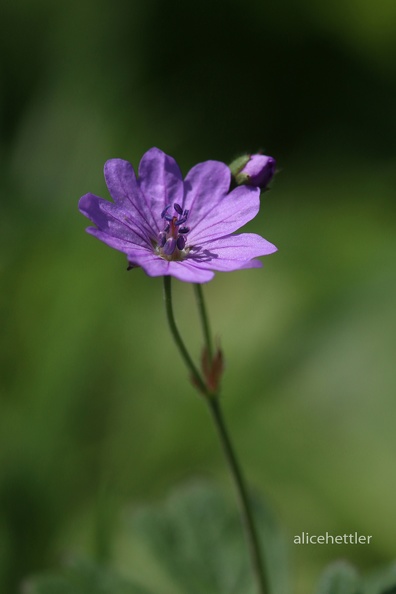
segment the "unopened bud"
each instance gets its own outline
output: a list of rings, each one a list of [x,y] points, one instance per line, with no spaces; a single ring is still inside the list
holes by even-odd
[[[231,163],[230,168],[234,179],[237,185],[246,185],[255,186],[265,190],[274,175],[276,167],[276,161],[272,157],[260,154],[255,154],[253,155],[247,155],[240,157]]]

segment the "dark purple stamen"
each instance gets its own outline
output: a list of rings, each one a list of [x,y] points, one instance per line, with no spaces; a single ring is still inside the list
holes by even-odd
[[[180,234],[177,240],[177,247],[179,250],[183,250],[185,246],[186,242],[184,237],[181,235]]]
[[[173,203],[174,215],[168,214],[171,205],[167,205],[161,214],[161,218],[165,219],[166,223],[163,231],[159,232],[157,244],[161,251],[162,255],[170,257],[169,259],[178,259],[182,256],[178,253],[184,251],[186,244],[186,235],[190,232],[190,228],[183,225],[186,223],[189,213],[187,209],[184,210],[179,203]],[[177,250],[174,257],[175,250]]]
[[[167,212],[171,206],[171,204],[170,204],[166,206],[164,210],[163,210],[161,214],[161,218],[165,218],[165,216]]]
[[[174,237],[167,239],[165,244],[163,247],[163,252],[167,255],[172,255],[176,247],[177,241]]]

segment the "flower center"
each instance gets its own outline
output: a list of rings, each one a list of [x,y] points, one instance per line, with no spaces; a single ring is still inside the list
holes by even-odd
[[[169,261],[182,260],[187,256],[189,249],[186,245],[187,238],[190,228],[185,225],[188,217],[189,211],[184,209],[177,203],[173,203],[174,215],[168,213],[172,205],[168,205],[161,213],[161,218],[164,219],[164,229],[159,233],[157,243],[155,250],[161,257]]]

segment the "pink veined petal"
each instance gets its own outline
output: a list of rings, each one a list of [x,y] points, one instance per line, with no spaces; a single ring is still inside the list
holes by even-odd
[[[103,213],[108,217],[109,221],[117,222],[125,228],[127,229],[128,233],[133,233],[135,238],[135,242],[140,245],[147,245],[151,246],[151,240],[155,238],[154,232],[150,229],[147,230],[146,226],[142,224],[141,219],[133,217],[128,210],[123,209],[123,207],[112,203],[106,200],[101,202],[100,207]]]
[[[108,218],[104,212],[100,208],[100,203],[105,201],[101,198],[91,193],[88,193],[80,198],[78,206],[80,211],[95,224],[101,229],[105,229],[108,228]]]
[[[127,201],[142,205],[142,199],[133,167],[128,161],[118,158],[116,158],[107,160],[104,166],[104,176],[110,194],[115,202],[124,204]]]
[[[86,194],[79,200],[79,208],[81,212],[97,225],[98,229],[111,236],[139,245],[149,245],[149,239],[144,229],[139,228],[128,214],[115,204],[91,194]]]
[[[127,252],[128,262],[135,266],[139,266],[150,276],[158,276],[167,275],[169,267],[169,262],[161,258],[157,255],[150,251],[145,252],[134,249]]]
[[[207,265],[207,269],[211,270],[227,272],[239,270],[243,269],[256,268],[261,268],[264,264],[259,260],[254,259],[246,261],[238,260],[229,260],[221,258],[213,258],[210,262],[204,263],[204,262],[199,264],[200,267],[205,268]]]
[[[268,255],[277,251],[276,246],[257,234],[249,233],[242,233],[244,234],[231,235],[207,242],[202,244],[202,250],[208,249],[211,253],[218,255],[216,259],[247,261],[256,257]]]
[[[144,228],[147,233],[157,234],[158,230],[156,219],[152,212],[151,205],[146,203],[145,197],[141,191],[132,165],[127,161],[120,159],[111,159],[106,162],[104,168],[104,174],[109,193],[117,205],[129,213],[132,218],[136,220],[140,227]]]
[[[189,236],[189,241],[193,244],[218,238],[232,233],[251,220],[257,215],[260,207],[260,192],[259,188],[244,186],[240,186],[225,196],[216,204],[212,210],[208,209],[208,214],[193,227]]]
[[[145,198],[146,203],[156,224],[157,233],[163,229],[158,226],[162,224],[161,214],[167,205],[173,205],[175,202],[182,205],[184,196],[184,186],[180,170],[175,160],[157,148],[154,147],[146,152],[141,159],[139,167],[139,186]]]
[[[137,250],[132,250],[127,253],[128,261],[135,266],[139,266],[150,276],[159,276],[170,275],[181,280],[186,282],[201,283],[207,282],[213,278],[214,273],[207,269],[203,269],[192,262],[186,261],[168,261],[163,259],[154,253],[144,252]]]
[[[210,270],[194,264],[194,262],[189,260],[186,260],[178,262],[170,262],[169,273],[173,276],[184,282],[199,283],[205,283],[210,281],[214,277],[214,273]]]
[[[231,179],[231,173],[228,167],[223,163],[216,161],[206,161],[195,166],[189,171],[184,181],[185,189],[185,199],[182,208],[190,211],[189,224],[194,228],[225,196],[229,190]]]
[[[121,238],[119,235],[115,236],[110,234],[95,227],[89,227],[85,229],[89,234],[95,237],[107,245],[115,249],[124,253],[129,253],[132,249],[136,249],[143,253],[146,252],[150,253],[149,248],[144,246],[139,246],[133,241],[131,241],[125,238]]]

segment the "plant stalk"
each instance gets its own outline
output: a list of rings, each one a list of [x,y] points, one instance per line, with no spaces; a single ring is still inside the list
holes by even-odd
[[[207,390],[206,386],[187,349],[182,339],[177,327],[174,316],[172,302],[171,280],[171,276],[164,276],[164,296],[165,306],[169,327],[174,340],[179,351],[185,363],[191,374],[192,378],[202,393],[206,394]]]
[[[244,477],[233,447],[225,422],[220,405],[219,394],[214,394],[209,390],[192,360],[178,330],[174,316],[172,303],[171,282],[171,276],[164,276],[164,296],[166,312],[170,330],[180,353],[196,385],[204,396],[210,410],[218,436],[222,446],[229,469],[237,491],[243,524],[244,525],[254,574],[256,578],[258,594],[269,594],[268,582],[262,559],[260,544],[254,520],[250,501]],[[213,360],[213,350],[209,324],[201,285],[195,284],[196,297],[207,350],[210,362]]]
[[[212,362],[213,356],[213,348],[211,335],[209,321],[206,308],[201,284],[196,283],[194,286],[199,313],[206,345],[209,361]]]
[[[260,544],[253,516],[251,504],[243,474],[234,450],[225,422],[222,412],[219,399],[211,397],[206,399],[222,446],[229,469],[236,488],[240,505],[241,515],[245,531],[254,574],[256,578],[258,594],[269,594],[269,590],[268,583],[263,561]]]

